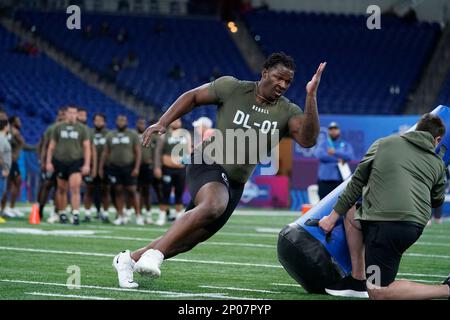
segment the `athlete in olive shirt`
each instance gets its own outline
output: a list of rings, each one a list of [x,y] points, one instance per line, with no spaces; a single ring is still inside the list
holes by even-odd
[[[282,53],[274,53],[266,61],[261,74],[261,78],[258,82],[240,81],[231,77],[223,77],[182,94],[172,105],[156,124],[149,127],[145,132],[144,145],[148,144],[152,134],[163,134],[170,123],[191,111],[197,106],[214,104],[218,105],[217,126],[220,133],[227,134],[226,129],[253,129],[259,133],[265,135],[267,139],[275,138],[277,144],[283,135],[289,135],[304,148],[315,145],[319,130],[319,120],[316,95],[322,73],[327,63],[321,63],[315,74],[306,86],[306,99],[304,112],[297,106],[283,96],[293,80],[295,69],[294,59]],[[194,159],[194,164],[187,165],[187,179],[192,200],[183,216],[175,222],[163,236],[155,240],[145,247],[134,252],[124,251],[114,258],[113,263],[118,273],[120,287],[134,288],[139,285],[133,281],[133,271],[152,277],[160,277],[160,266],[164,258],[170,258],[180,253],[188,251],[201,242],[206,240],[216,233],[227,220],[240,200],[245,182],[256,167],[256,163],[228,163],[224,165],[216,163],[197,163]],[[245,157],[252,156],[250,152],[256,146],[250,146],[246,151]]]
[[[51,138],[52,132],[55,126],[60,122],[65,121],[65,117],[66,107],[61,107],[58,111],[56,122],[49,126],[44,133],[41,139],[38,147],[38,151],[40,163],[41,173],[41,178],[39,186],[38,196],[39,208],[39,213],[42,218],[43,216],[45,204],[48,202],[48,196],[52,188],[57,188],[56,174],[53,172],[46,172],[46,159],[48,148]],[[60,220],[58,215],[59,209],[59,196],[56,191],[54,194],[54,206],[53,211],[50,216],[47,220],[48,223],[54,223]]]
[[[153,173],[154,169],[154,164],[155,150],[158,137],[155,135],[152,139],[148,147],[141,146],[141,163],[138,180],[138,188],[140,196],[140,202],[142,214],[145,218],[145,221],[148,225],[153,223],[151,208],[152,201],[150,191],[150,186],[152,186],[157,197],[157,201],[160,201],[161,186],[160,185],[160,177],[156,178]],[[136,123],[136,129],[139,135],[140,142],[142,142],[143,134],[147,126],[145,118],[139,118]]]
[[[137,179],[139,172],[141,157],[141,149],[138,134],[133,130],[127,129],[128,121],[126,115],[118,115],[116,122],[117,130],[111,131],[107,136],[101,159],[99,173],[101,178],[105,176],[104,166],[108,162],[108,171],[107,175],[110,185],[114,188],[115,196],[115,205],[118,213],[118,217],[114,222],[115,225],[125,224],[126,220],[123,215],[123,211],[125,202],[124,192],[127,192],[128,196],[131,200],[136,213],[136,223],[140,225],[144,224],[139,205],[139,196],[137,190]]]
[[[98,113],[93,116],[94,128],[90,130],[93,153],[96,159],[93,159],[91,165],[93,171],[90,176],[90,179],[85,179],[86,185],[86,191],[84,199],[85,215],[84,222],[90,222],[93,209],[91,209],[92,203],[94,200],[97,210],[97,216],[105,223],[109,222],[107,211],[109,206],[109,189],[107,179],[100,178],[98,171],[100,162],[100,158],[106,143],[106,137],[109,131],[105,128],[106,124],[106,119],[105,115],[101,113]],[[82,122],[80,118],[80,112],[79,115],[79,120]]]
[[[57,176],[57,191],[60,197],[60,219],[62,223],[66,223],[67,217],[64,212],[67,206],[67,195],[70,188],[73,224],[78,225],[79,221],[80,197],[80,190],[82,177],[90,174],[91,148],[89,134],[86,126],[77,121],[77,108],[73,106],[68,106],[66,113],[66,117],[65,121],[56,125],[53,131],[47,153],[47,172],[55,172]]]

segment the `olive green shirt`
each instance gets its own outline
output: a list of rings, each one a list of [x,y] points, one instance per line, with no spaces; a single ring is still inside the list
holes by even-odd
[[[240,183],[245,183],[249,178],[260,161],[261,163],[260,150],[260,135],[266,139],[267,143],[266,148],[267,152],[261,152],[263,154],[270,155],[271,146],[275,147],[282,138],[289,135],[289,129],[288,124],[289,120],[292,116],[304,114],[301,108],[283,96],[272,103],[266,102],[261,104],[256,101],[256,82],[245,81],[241,81],[229,76],[224,76],[210,83],[209,90],[209,94],[216,99],[218,105],[217,120],[217,130],[222,133],[224,138],[222,143],[223,162],[219,163],[225,170],[230,180]],[[231,129],[235,130],[240,129],[247,134],[255,133],[258,143],[245,143],[244,153],[239,151],[238,147],[244,145],[243,141],[238,138],[234,138],[234,147],[226,148],[227,143],[226,134],[226,129]],[[202,145],[204,150],[211,141],[215,140],[215,138],[205,139],[205,141]],[[227,157],[227,152],[234,149],[234,154]],[[254,128],[254,132],[249,130]]]
[[[139,134],[139,139],[141,147],[141,164],[153,165],[154,161],[154,155],[157,143],[158,137],[157,135],[152,135],[150,139],[150,142],[148,147],[142,145],[143,138],[143,134]]]
[[[182,129],[177,129],[179,130],[169,130],[162,136],[163,140],[162,155],[171,155],[174,148],[178,145],[179,148],[187,151],[190,145],[190,136],[187,136],[186,130]]]
[[[446,185],[445,165],[441,158],[435,153],[435,148],[433,144],[433,137],[430,133],[421,131],[412,131],[399,136],[393,136],[377,140],[369,149],[334,207],[335,212],[344,215],[362,195],[362,205],[355,214],[355,219],[377,221],[403,221],[414,222],[425,226],[431,216],[431,207],[438,207],[444,202]]]
[[[83,145],[84,141],[90,141],[90,136],[88,130],[86,126],[80,123],[68,124],[70,123],[62,122],[56,125],[52,130],[51,135],[51,139],[56,142],[56,146],[54,152],[54,158],[59,161],[66,163],[72,162],[78,160],[83,159],[84,155],[84,150]]]
[[[109,156],[107,160],[109,165],[120,166],[124,166],[133,165],[135,162],[135,148],[139,143],[139,137],[136,131],[128,129],[121,131],[116,130],[110,131],[107,136],[106,141],[109,151]]]
[[[97,163],[99,166],[100,162],[102,153],[103,153],[104,147],[106,143],[106,139],[108,132],[109,131],[105,128],[101,129],[103,130],[98,131],[94,128],[95,129],[92,129],[91,133],[93,137],[93,143],[96,149],[97,155]]]

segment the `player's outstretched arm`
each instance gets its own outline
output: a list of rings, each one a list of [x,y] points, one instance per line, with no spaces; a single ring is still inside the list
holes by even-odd
[[[307,92],[304,111],[303,115],[292,117],[289,122],[289,127],[290,133],[294,140],[303,147],[311,147],[315,145],[320,129],[317,101],[317,92],[322,74],[326,66],[326,62],[320,64],[316,72],[306,86],[306,92]]]
[[[211,96],[209,93],[209,83],[208,83],[186,92],[181,95],[160,118],[158,122],[148,127],[143,134],[143,145],[148,146],[150,142],[150,138],[152,134],[163,134],[170,123],[188,113],[198,106],[217,103],[216,98]]]

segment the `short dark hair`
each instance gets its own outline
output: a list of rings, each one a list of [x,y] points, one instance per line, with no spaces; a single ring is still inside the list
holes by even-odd
[[[67,110],[67,106],[63,106],[59,108],[58,112],[66,112]]]
[[[78,107],[77,110],[79,112],[86,112],[87,113],[88,112],[86,108],[82,107]]]
[[[103,118],[104,121],[106,121],[106,115],[103,113],[95,113],[93,117],[94,120],[96,117],[100,117]]]
[[[283,52],[278,52],[276,53],[272,53],[267,59],[264,63],[264,66],[263,64],[264,69],[269,69],[275,67],[279,64],[280,64],[293,71],[297,70],[296,69],[296,66],[293,58]]]
[[[420,119],[416,127],[416,131],[425,131],[431,133],[434,138],[435,138],[439,136],[443,137],[446,131],[445,125],[440,117],[429,113],[425,113]]]
[[[10,117],[8,121],[9,121],[10,124],[14,123],[16,119],[20,118],[16,115],[14,115]]]
[[[4,129],[8,124],[8,120],[4,119],[3,119],[1,120],[0,121],[0,131],[3,130],[4,130]]]

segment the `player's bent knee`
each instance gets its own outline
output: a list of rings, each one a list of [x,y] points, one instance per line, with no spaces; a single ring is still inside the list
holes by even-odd
[[[207,208],[206,212],[208,215],[210,219],[215,220],[219,218],[225,211],[228,203],[228,201],[224,199],[215,199],[211,201],[210,201],[208,205],[205,207]]]

